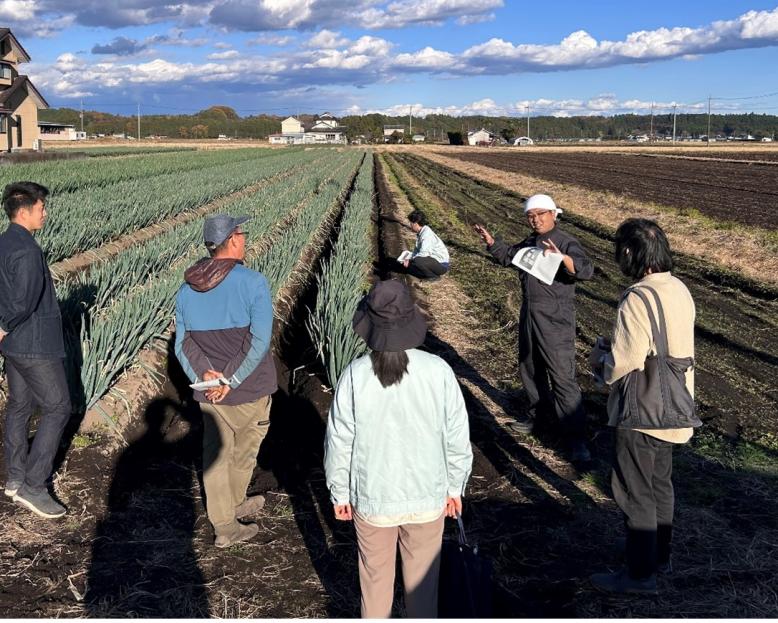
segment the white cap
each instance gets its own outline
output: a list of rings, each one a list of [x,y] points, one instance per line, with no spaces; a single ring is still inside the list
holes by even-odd
[[[524,207],[525,215],[528,211],[536,209],[543,210],[553,210],[558,214],[563,212],[563,210],[557,207],[555,203],[551,197],[545,194],[536,194],[529,197],[526,201]]]

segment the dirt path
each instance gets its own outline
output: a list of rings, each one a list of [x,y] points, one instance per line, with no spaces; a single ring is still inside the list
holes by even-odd
[[[515,172],[508,172],[450,157],[443,152],[425,150],[417,152],[420,156],[480,180],[495,184],[525,197],[538,192],[549,194],[570,214],[586,217],[613,230],[628,217],[642,217],[657,221],[667,233],[674,249],[718,264],[756,281],[763,281],[774,285],[778,284],[778,251],[765,232],[742,228],[736,230],[716,228],[692,215],[682,215],[661,206],[635,200],[611,193],[589,190],[575,184],[550,181]],[[514,209],[519,210],[518,203]]]

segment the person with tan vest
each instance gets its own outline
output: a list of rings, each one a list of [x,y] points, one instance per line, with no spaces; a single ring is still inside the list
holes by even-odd
[[[616,572],[595,574],[590,579],[596,588],[605,592],[643,594],[656,592],[656,573],[671,573],[671,547],[674,507],[674,492],[671,478],[673,451],[676,445],[688,442],[700,421],[694,413],[694,338],[695,304],[686,286],[671,273],[673,263],[669,243],[664,232],[655,222],[644,219],[629,219],[620,225],[615,235],[615,258],[624,274],[638,281],[625,292],[621,300],[611,342],[600,337],[590,359],[594,374],[612,387],[608,402],[609,425],[616,427],[616,449],[611,481],[614,499],[624,515],[627,530],[626,547],[626,568]],[[661,381],[653,384],[648,378],[662,367]]]

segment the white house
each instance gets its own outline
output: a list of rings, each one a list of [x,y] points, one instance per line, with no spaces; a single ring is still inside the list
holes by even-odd
[[[303,125],[297,118],[293,117],[289,117],[282,121],[282,134],[297,134],[305,132]]]
[[[39,121],[37,125],[39,130],[39,136],[41,140],[50,141],[71,141],[82,140],[86,138],[86,132],[76,131],[75,126],[70,124],[64,124],[52,122],[45,122]]]
[[[312,127],[311,126],[311,131],[327,131],[339,128],[339,124],[336,118],[326,111],[325,113],[318,117],[317,117],[316,121]]]
[[[472,146],[482,144],[491,144],[495,138],[495,134],[488,131],[483,128],[477,131],[472,131],[468,132],[468,144]]]
[[[424,134],[417,134],[413,135],[412,140],[415,143],[419,143],[424,142],[426,138]]]
[[[534,145],[534,141],[530,137],[522,136],[517,138],[513,142],[513,146],[529,146]]]
[[[315,123],[307,130],[299,120],[294,117],[290,117],[281,122],[283,132],[269,135],[268,139],[271,144],[278,145],[323,144],[346,144],[346,127],[340,126],[336,118],[329,113],[325,113],[316,119]]]

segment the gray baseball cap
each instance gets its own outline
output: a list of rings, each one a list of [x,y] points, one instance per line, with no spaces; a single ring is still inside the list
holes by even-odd
[[[204,241],[207,247],[216,247],[223,243],[232,233],[236,228],[251,219],[247,216],[234,217],[227,215],[218,214],[207,218],[204,223],[203,232]]]

